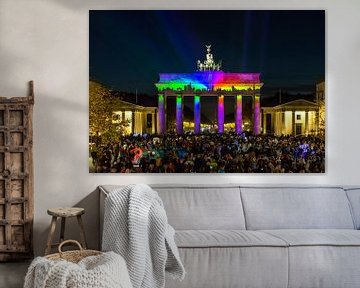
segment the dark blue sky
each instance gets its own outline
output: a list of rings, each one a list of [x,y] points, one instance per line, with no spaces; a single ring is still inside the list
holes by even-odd
[[[259,72],[264,83],[263,94],[271,95],[280,88],[292,92],[314,91],[316,81],[325,79],[325,11],[301,10],[248,11],[244,10],[236,11],[137,11],[124,10],[120,11],[90,11],[89,19],[90,77],[99,81],[108,86],[121,91],[147,93],[152,95],[156,92],[154,83],[158,81],[158,74],[162,72],[175,73],[196,71],[196,59],[204,60],[206,51],[204,46],[211,43],[215,61],[222,60],[222,70],[226,72]]]

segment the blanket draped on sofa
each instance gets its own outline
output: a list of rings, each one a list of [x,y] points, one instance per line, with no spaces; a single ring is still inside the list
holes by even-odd
[[[152,190],[148,185],[141,184],[120,188],[109,195],[105,202],[104,224],[102,246],[102,251],[113,251],[121,255],[126,261],[131,281],[134,288],[160,288],[165,286],[165,271],[175,278],[181,280],[184,278],[185,272],[179,256],[179,252],[174,240],[174,229],[168,224],[166,213],[164,209],[163,204],[156,191]]]

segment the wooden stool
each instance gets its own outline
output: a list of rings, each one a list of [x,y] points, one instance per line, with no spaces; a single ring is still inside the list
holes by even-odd
[[[84,208],[72,207],[74,208],[51,208],[47,210],[47,213],[52,216],[51,224],[47,242],[46,250],[45,251],[45,255],[48,255],[51,251],[51,247],[56,247],[62,242],[64,241],[64,237],[65,229],[66,218],[73,217],[77,217],[78,222],[80,229],[80,233],[81,243],[84,249],[87,247],[85,235],[84,227],[81,216],[85,213]],[[58,217],[62,218],[61,219],[60,243],[51,243],[54,235],[54,234]]]

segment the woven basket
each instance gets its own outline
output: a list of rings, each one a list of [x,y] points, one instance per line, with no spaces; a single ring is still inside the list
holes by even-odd
[[[70,262],[77,263],[86,257],[90,256],[94,256],[102,254],[102,252],[94,250],[87,250],[83,249],[81,245],[78,241],[74,240],[66,240],[61,243],[58,248],[59,253],[55,253],[46,256],[44,257],[50,260],[65,260]],[[79,250],[67,251],[63,252],[62,249],[63,245],[67,244],[69,243],[76,244],[79,248]]]

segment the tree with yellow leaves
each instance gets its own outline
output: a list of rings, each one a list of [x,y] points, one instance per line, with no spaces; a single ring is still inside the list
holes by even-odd
[[[124,123],[120,123],[114,119],[113,107],[116,107],[119,100],[111,94],[109,90],[98,82],[92,81],[90,79],[89,88],[89,147],[92,152],[98,153],[102,145],[106,145],[111,142],[115,142],[119,141],[123,131]]]

